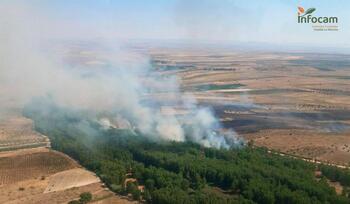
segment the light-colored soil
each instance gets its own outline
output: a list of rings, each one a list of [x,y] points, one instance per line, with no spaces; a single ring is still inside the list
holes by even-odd
[[[4,118],[0,120],[0,151],[11,150],[32,147],[38,147],[42,146],[43,147],[50,146],[50,143],[47,137],[33,130],[33,123],[31,120],[24,117],[14,115],[16,116],[11,116]]]
[[[51,151],[47,152],[32,153],[18,156],[6,157],[0,157],[0,185],[2,185],[14,183],[32,178],[39,178],[43,176],[47,176],[62,171],[69,169],[75,168],[76,164],[72,161],[54,152]]]
[[[343,186],[338,182],[327,181],[328,184],[335,189],[336,193],[339,195],[341,195],[343,191]]]
[[[97,177],[92,173],[84,169],[80,168],[74,168],[76,169],[72,169],[60,172],[50,176],[48,185],[44,192],[45,193],[47,193],[57,191],[61,191],[66,189],[88,185],[94,183],[100,182],[99,178]]]
[[[134,201],[132,201],[128,198],[124,197],[123,199],[118,198],[114,196],[111,196],[105,199],[99,200],[91,203],[98,204],[121,204],[134,203],[138,203]]]
[[[7,153],[1,153],[0,160],[0,176],[2,184],[0,186],[0,203],[20,204],[55,203],[67,203],[72,200],[78,199],[80,194],[84,192],[89,192],[93,194],[93,199],[102,203],[132,203],[128,199],[116,195],[103,186],[99,179],[93,173],[81,168],[73,160],[61,153],[54,151],[39,149],[32,149],[30,150],[23,150],[16,154],[15,152]]]
[[[254,144],[258,146],[263,146],[279,151],[308,158],[312,158],[320,160],[327,162],[339,164],[344,165],[348,165],[350,161],[350,140],[349,133],[340,134],[318,133],[313,131],[299,130],[264,130],[257,133],[247,134],[244,136],[248,139],[254,140]]]
[[[18,150],[6,151],[0,152],[0,158],[3,157],[11,157],[25,155],[36,153],[40,153],[52,151],[48,148],[44,147],[39,147],[35,148],[19,149]]]
[[[77,188],[73,188],[62,191],[60,191],[49,193],[43,193],[31,194],[27,196],[23,196],[23,194],[19,195],[15,200],[7,201],[7,203],[12,204],[18,204],[23,203],[30,204],[43,203],[41,204],[47,203],[54,204],[67,203],[72,200],[78,199],[80,194],[84,192],[90,192],[94,195],[96,195],[95,191],[96,192],[100,192],[101,188],[101,184],[99,183],[95,183],[87,185]]]
[[[103,204],[126,203],[135,203],[123,197],[117,196],[108,189],[104,187],[100,180],[91,172],[84,169],[75,161],[63,153],[52,150],[46,147],[42,147],[30,148],[26,145],[33,142],[44,141],[43,146],[49,146],[48,138],[32,130],[33,126],[31,121],[17,114],[2,118],[0,123],[0,203],[13,204],[65,204],[72,200],[77,200],[82,192],[88,192],[92,193],[94,202]],[[7,149],[1,149],[4,146],[12,147]]]

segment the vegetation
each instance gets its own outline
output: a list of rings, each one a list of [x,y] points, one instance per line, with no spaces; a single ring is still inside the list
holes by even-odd
[[[329,166],[323,165],[320,168],[322,174],[332,181],[336,181],[340,182],[343,186],[347,186],[350,187],[350,171],[348,170],[337,168],[333,166]]]
[[[86,204],[92,200],[92,194],[89,192],[85,192],[81,194],[80,193],[80,197],[79,200],[73,200],[67,203],[70,204]]]
[[[333,71],[339,69],[345,69],[349,67],[350,65],[350,61],[346,59],[347,60],[339,59],[321,59],[317,58],[319,59],[305,59],[289,60],[288,62],[292,64],[292,65],[301,66],[308,66],[313,67],[322,71]]]
[[[339,182],[343,187],[343,195],[348,197],[349,199],[350,197],[350,171],[347,169],[342,169],[332,166],[323,165],[319,167],[323,175],[331,181],[334,182]]]
[[[149,203],[265,203],[349,203],[350,199],[345,195],[337,195],[334,188],[330,187],[325,179],[316,179],[314,173],[316,169],[315,165],[307,162],[268,153],[267,149],[247,147],[239,149],[221,150],[210,148],[205,148],[196,144],[186,142],[182,143],[173,142],[165,143],[154,142],[143,137],[141,133],[115,129],[103,130],[99,125],[72,111],[64,111],[51,106],[49,110],[42,111],[38,108],[26,108],[25,114],[34,120],[37,130],[50,137],[53,148],[69,155],[80,162],[84,166],[93,171],[114,191],[123,195],[129,195],[136,199],[142,199]],[[330,179],[332,174],[326,170],[321,171]],[[344,180],[341,175],[334,178]],[[138,187],[144,186],[142,193]]]
[[[85,192],[80,195],[80,200],[79,198],[80,203],[84,204],[90,202],[92,199],[92,194],[89,192]]]
[[[195,89],[198,91],[217,90],[228,89],[236,89],[241,87],[245,85],[241,84],[202,84],[204,85],[199,85],[195,86]]]

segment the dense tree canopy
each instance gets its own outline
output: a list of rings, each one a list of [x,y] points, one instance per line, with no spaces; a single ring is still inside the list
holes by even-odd
[[[39,108],[28,108],[24,111],[26,115],[34,120],[37,130],[51,138],[52,148],[65,153],[77,160],[84,166],[93,171],[113,190],[123,195],[131,194],[134,199],[143,199],[151,203],[288,203],[350,203],[347,193],[341,196],[336,194],[334,189],[328,185],[326,179],[316,179],[314,173],[316,169],[315,165],[307,162],[268,153],[265,148],[245,148],[225,150],[221,149],[205,148],[193,143],[157,142],[147,139],[137,132],[116,129],[104,130],[97,124],[85,118],[80,114],[71,111],[67,112],[54,108],[42,112]],[[322,166],[321,169],[325,176],[333,180],[341,182],[345,186],[349,186],[349,170],[339,170],[333,167]],[[125,184],[126,178],[132,178],[137,181]],[[145,186],[142,194],[137,186]]]

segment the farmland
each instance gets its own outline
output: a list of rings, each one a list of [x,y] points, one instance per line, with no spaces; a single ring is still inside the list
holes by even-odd
[[[181,80],[181,89],[194,95],[200,105],[212,107],[216,114],[220,118],[224,128],[232,128],[241,136],[248,140],[252,140],[255,145],[269,148],[287,153],[347,166],[350,161],[350,99],[350,81],[347,77],[350,73],[350,56],[341,54],[286,52],[239,51],[232,48],[194,48],[190,49],[182,48],[164,48],[160,47],[146,48],[142,51],[151,54],[154,69],[165,75],[177,75]],[[151,97],[166,100],[164,94],[155,94]]]
[[[34,204],[41,203],[65,203],[78,198],[81,193],[86,192],[90,192],[97,203],[130,203],[127,199],[123,199],[115,196],[112,192],[105,188],[98,177],[83,168],[75,161],[63,153],[52,150],[48,148],[50,143],[49,139],[45,136],[33,130],[33,124],[31,120],[17,114],[15,114],[10,117],[3,118],[0,124],[1,130],[0,145],[1,143],[0,162],[0,203],[9,203],[13,204],[20,203],[30,203]]]
[[[33,126],[32,121],[26,118],[18,116],[12,116],[5,119],[0,120],[0,151],[8,150],[12,150],[19,149],[25,147],[49,147],[50,145],[49,141],[46,136],[40,134],[32,130]]]
[[[251,204],[350,204],[350,40],[350,3],[300,2],[287,2],[278,0],[273,2],[229,0],[111,1],[74,1],[0,0],[0,204]]]
[[[203,200],[222,203],[238,202],[295,203],[323,202],[346,203],[349,192],[349,170],[336,168],[330,165],[347,167],[350,160],[349,137],[350,112],[349,95],[348,65],[349,55],[344,55],[309,53],[259,52],[233,51],[229,49],[208,49],[152,48],[147,47],[140,50],[151,59],[151,73],[166,79],[175,75],[180,81],[179,90],[192,96],[200,107],[209,107],[220,121],[220,131],[224,132],[233,129],[249,146],[242,149],[217,150],[190,143],[167,143],[150,141],[136,129],[132,128],[132,122],[122,128],[117,125],[106,130],[82,112],[64,109],[53,101],[42,99],[27,106],[24,112],[26,116],[34,120],[37,131],[49,137],[53,148],[69,155],[80,162],[83,166],[96,173],[107,185],[110,189],[121,195],[127,195],[153,203],[174,203],[173,196],[178,200],[199,203]],[[159,108],[164,115],[175,115],[180,117],[190,112],[179,105],[177,95],[163,90],[148,92],[142,95],[142,104],[167,104]],[[82,121],[95,131],[93,135],[77,128]],[[143,85],[148,86],[146,76],[142,76]],[[80,58],[79,64],[84,65],[88,59]],[[131,185],[126,185],[124,181],[130,181]],[[44,110],[37,108],[39,103]],[[253,188],[260,185],[260,190]],[[146,190],[141,192],[138,188]]]
[[[48,151],[49,152],[42,152],[34,153],[23,155],[8,157],[0,157],[0,164],[1,168],[0,173],[0,185],[10,184],[25,180],[31,178],[39,178],[42,176],[46,177],[49,175],[53,174],[69,169],[76,167],[76,164],[72,161],[64,157],[57,153]]]
[[[349,125],[350,121],[349,87],[347,56],[304,53],[255,53],[222,51],[164,49],[158,48],[144,51],[151,57],[152,73],[162,77],[177,76],[180,82],[179,90],[192,96],[200,107],[209,107],[220,121],[220,131],[234,130],[248,144],[243,148],[215,149],[188,142],[181,143],[149,140],[129,121],[116,118],[119,124],[109,129],[103,128],[87,112],[63,108],[54,102],[40,97],[25,106],[23,113],[27,118],[17,115],[1,121],[1,143],[3,150],[0,157],[2,189],[1,201],[13,203],[40,203],[47,199],[55,203],[60,203],[75,199],[84,191],[90,191],[96,203],[113,202],[131,202],[131,199],[154,203],[201,203],[205,202],[220,203],[284,203],[317,202],[348,203],[350,175],[348,169],[339,169],[329,165],[348,166],[350,155]],[[176,105],[178,100],[173,93],[160,90],[141,95],[144,104],[167,104],[159,107],[161,114],[168,115],[185,116],[189,112],[186,108]],[[85,58],[80,59],[74,63],[85,64]],[[79,164],[65,155],[54,150],[62,152],[77,160]],[[319,58],[330,63],[317,63]],[[120,195],[115,197],[111,190]],[[106,183],[105,188],[99,179]],[[52,146],[53,150],[46,148]]]

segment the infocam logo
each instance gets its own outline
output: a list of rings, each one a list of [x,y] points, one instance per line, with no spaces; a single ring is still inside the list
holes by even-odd
[[[314,14],[316,10],[316,8],[309,8],[305,10],[303,7],[299,6],[298,8],[297,6],[298,12],[298,23],[303,24],[312,24],[313,29],[316,31],[337,31],[338,29],[338,17],[334,16],[314,16]]]

